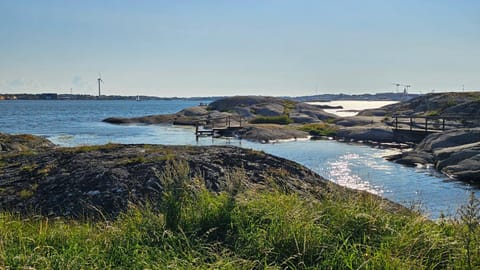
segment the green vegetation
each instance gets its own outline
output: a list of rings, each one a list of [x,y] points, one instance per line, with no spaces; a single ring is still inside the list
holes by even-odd
[[[303,131],[307,132],[311,135],[316,136],[333,136],[336,134],[337,128],[333,125],[331,125],[323,123],[313,123],[309,124],[306,124],[300,127],[299,129]]]
[[[289,117],[288,115],[282,115],[280,116],[260,116],[255,118],[250,121],[253,124],[276,124],[285,125],[289,124],[293,122]]]
[[[34,163],[35,164],[30,164],[24,165],[21,167],[21,171],[28,173],[32,173],[34,170],[38,168],[38,165]]]
[[[446,105],[447,107],[451,107],[457,105],[457,103],[455,99],[451,96],[450,96],[447,101]]]
[[[25,199],[27,199],[31,197],[32,195],[33,197],[33,192],[32,190],[24,189],[19,192],[19,194],[20,198]]]
[[[432,222],[413,212],[395,213],[386,210],[385,202],[371,195],[360,193],[354,195],[338,194],[325,195],[321,201],[293,194],[286,194],[279,191],[241,190],[237,179],[246,176],[239,171],[231,175],[228,180],[232,187],[229,192],[213,193],[206,190],[201,179],[190,179],[186,163],[167,164],[167,170],[156,175],[165,187],[162,200],[142,208],[134,207],[113,221],[80,221],[42,218],[35,216],[27,219],[10,213],[0,213],[0,268],[73,269],[107,269],[111,268],[132,269],[158,268],[187,269],[365,269],[476,269],[480,268],[479,243],[479,201],[472,196],[470,203],[459,211],[460,217],[457,221],[443,220]]]
[[[440,110],[430,110],[425,112],[425,116],[433,117],[434,116],[438,116],[440,114]]]
[[[285,100],[283,101],[284,109],[284,113],[287,115],[294,110],[297,104],[298,103],[292,100]]]
[[[176,156],[174,153],[166,152],[168,153],[166,153],[162,155],[151,155],[139,156],[122,160],[117,163],[119,166],[135,164],[140,164],[152,162],[158,162],[174,160]]]
[[[79,153],[84,152],[98,151],[114,149],[120,146],[118,144],[108,143],[104,145],[87,145],[75,147],[63,148],[64,151],[69,152]]]

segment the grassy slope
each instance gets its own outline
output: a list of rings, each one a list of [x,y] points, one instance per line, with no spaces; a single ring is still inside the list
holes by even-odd
[[[390,269],[468,268],[469,262],[473,270],[480,266],[478,243],[478,220],[473,219],[480,209],[473,199],[470,208],[464,208],[463,222],[450,221],[432,222],[414,213],[394,214],[385,210],[380,199],[366,194],[357,194],[346,197],[340,194],[332,194],[321,201],[273,191],[250,190],[246,191],[234,184],[227,193],[214,194],[199,186],[199,179],[189,179],[183,167],[162,176],[165,181],[171,180],[165,189],[160,206],[161,212],[154,212],[151,207],[134,207],[114,221],[94,222],[86,220],[79,221],[33,217],[25,219],[9,213],[0,214],[0,267],[50,269],[96,269],[115,268],[132,269],[155,268],[211,268],[232,269],[275,268]]]

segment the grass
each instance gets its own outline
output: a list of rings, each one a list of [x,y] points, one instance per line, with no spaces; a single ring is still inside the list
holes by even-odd
[[[299,129],[303,131],[307,132],[311,135],[316,136],[335,136],[337,129],[334,125],[332,125],[324,123],[312,123],[310,124],[306,124],[300,127]]]
[[[427,116],[433,117],[434,116],[439,116],[440,114],[440,110],[428,110],[430,111],[426,111],[424,115]]]
[[[283,115],[279,116],[259,116],[251,120],[250,123],[255,124],[274,124],[287,125],[293,122],[289,117],[288,115]]]
[[[287,115],[292,111],[295,109],[297,102],[294,102],[296,101],[286,99],[286,100],[283,101],[284,111],[285,114]]]
[[[79,153],[95,151],[110,150],[119,147],[119,145],[118,144],[110,143],[106,143],[108,144],[100,145],[85,145],[76,147],[62,148],[63,151],[70,152]]]
[[[234,192],[213,193],[206,190],[201,179],[191,179],[188,175],[188,166],[183,163],[178,164],[170,163],[164,173],[157,175],[165,188],[162,200],[142,208],[132,206],[128,211],[113,221],[80,221],[32,216],[28,218],[5,212],[0,214],[0,268],[73,269],[166,269],[354,269],[476,269],[480,268],[479,244],[479,212],[478,199],[472,196],[470,203],[459,211],[459,220],[430,221],[413,212],[393,213],[385,210],[384,202],[370,195],[354,195],[332,194],[321,201],[277,191],[242,190],[233,178],[246,177],[239,172],[231,175]],[[155,203],[161,206],[156,210]]]

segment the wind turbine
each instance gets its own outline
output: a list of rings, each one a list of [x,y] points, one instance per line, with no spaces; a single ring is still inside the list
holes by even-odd
[[[98,95],[100,98],[101,94],[101,83],[103,83],[103,80],[101,79],[101,75],[99,72],[99,77],[97,78],[98,84]]]

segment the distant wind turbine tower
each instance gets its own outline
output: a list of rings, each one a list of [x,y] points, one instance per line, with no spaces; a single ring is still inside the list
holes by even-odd
[[[101,75],[99,72],[99,76],[97,80],[98,82],[98,95],[100,98],[101,94],[101,83],[103,83],[103,80],[101,79]]]

